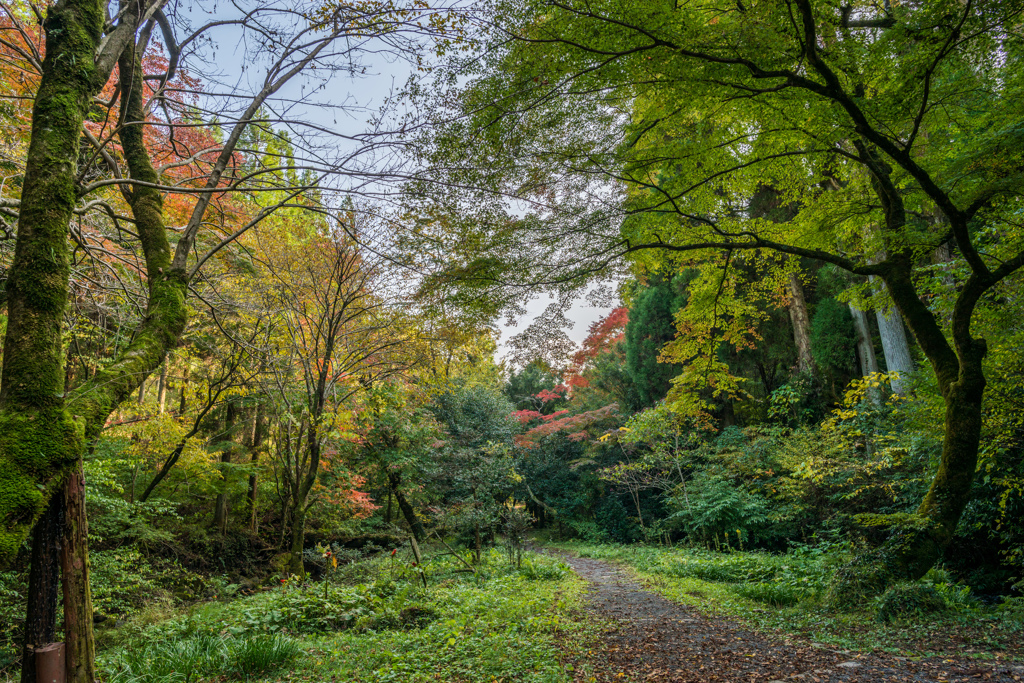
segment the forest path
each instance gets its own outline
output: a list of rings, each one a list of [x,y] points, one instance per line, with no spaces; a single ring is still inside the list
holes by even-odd
[[[886,654],[852,653],[784,641],[771,635],[754,632],[730,620],[710,617],[694,609],[670,601],[643,588],[636,580],[610,562],[551,552],[565,561],[576,573],[590,583],[590,609],[616,625],[602,637],[589,666],[597,671],[578,675],[576,681],[642,681],[691,683],[746,682],[779,683],[791,681],[803,683],[867,682],[1024,681],[1023,667],[958,659],[930,659],[911,661]]]

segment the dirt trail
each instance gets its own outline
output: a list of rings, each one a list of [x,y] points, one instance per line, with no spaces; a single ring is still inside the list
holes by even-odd
[[[608,562],[561,555],[574,571],[591,583],[591,609],[618,625],[604,636],[591,664],[598,672],[577,678],[582,682],[595,674],[598,681],[716,682],[753,681],[765,683],[791,681],[804,683],[863,682],[1024,681],[1024,667],[962,660],[936,659],[910,661],[889,655],[844,652],[801,644],[786,643],[769,635],[752,632],[732,622],[704,615],[691,608],[674,603],[646,590],[624,572]]]

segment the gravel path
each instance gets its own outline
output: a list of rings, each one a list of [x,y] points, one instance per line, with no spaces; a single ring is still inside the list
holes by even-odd
[[[561,555],[574,571],[591,583],[591,609],[617,625],[606,633],[590,664],[597,671],[577,677],[577,681],[617,681],[698,682],[702,683],[752,681],[767,683],[796,680],[806,683],[863,682],[1024,681],[1024,666],[981,663],[972,660],[934,659],[912,661],[889,655],[852,653],[787,642],[746,629],[733,622],[707,616],[691,608],[667,600],[643,588],[623,571],[605,561]]]

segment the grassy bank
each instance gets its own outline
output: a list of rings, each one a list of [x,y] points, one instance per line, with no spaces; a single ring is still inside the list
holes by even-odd
[[[521,568],[510,567],[504,554],[494,551],[485,555],[475,574],[452,556],[437,556],[414,568],[408,561],[384,556],[340,568],[324,582],[302,583],[292,580],[252,595],[202,603],[183,610],[154,609],[140,614],[104,636],[100,662],[104,677],[111,683],[185,683],[212,679],[315,681],[493,681],[547,683],[569,681],[574,657],[594,639],[596,626],[579,617],[584,583],[556,560],[527,553]]]
[[[999,605],[986,605],[972,596],[966,587],[953,584],[943,570],[932,570],[921,583],[921,588],[941,600],[926,611],[910,603],[901,612],[879,598],[867,599],[859,610],[845,611],[830,610],[824,603],[825,592],[837,568],[850,559],[844,556],[806,549],[784,555],[750,552],[718,553],[701,549],[574,543],[549,543],[553,547],[583,556],[614,561],[631,570],[647,587],[674,601],[691,606],[712,615],[735,619],[757,629],[849,650],[878,650],[914,656],[954,654],[988,658],[1024,659],[1024,606],[1013,600]]]

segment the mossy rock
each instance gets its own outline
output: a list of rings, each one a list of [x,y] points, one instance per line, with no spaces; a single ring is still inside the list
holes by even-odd
[[[291,557],[291,552],[284,552],[273,556],[269,562],[269,568],[272,575],[276,575],[278,577],[286,577],[290,574],[289,569]]]
[[[886,591],[882,598],[876,617],[879,622],[886,623],[910,617],[923,616],[940,612],[946,609],[946,604],[935,588],[929,585],[909,582],[902,582],[894,585]]]

